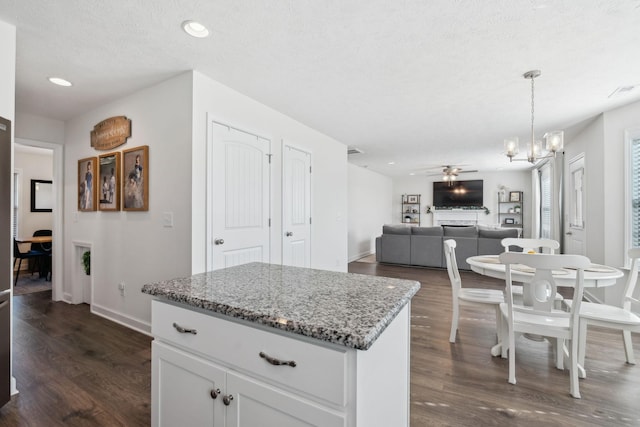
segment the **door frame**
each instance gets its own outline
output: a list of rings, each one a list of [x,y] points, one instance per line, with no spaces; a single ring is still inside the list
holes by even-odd
[[[64,233],[63,235],[64,209],[64,186],[62,185],[64,177],[64,145],[15,137],[15,144],[49,149],[53,151],[53,182],[54,204],[52,213],[53,217],[53,225],[52,230],[55,237],[52,243],[52,252],[57,255],[53,257],[52,270],[56,274],[52,274],[52,301],[59,301],[64,300],[64,292],[62,286],[64,282]]]
[[[205,246],[204,250],[205,258],[205,271],[210,271],[214,270],[213,249],[214,232],[213,225],[214,216],[213,211],[213,199],[211,196],[214,184],[214,175],[213,171],[214,157],[213,153],[214,135],[213,126],[214,124],[245,133],[270,141],[269,149],[271,158],[273,158],[273,139],[246,128],[230,125],[227,121],[218,119],[212,113],[207,113],[206,162],[206,174],[205,197],[206,202],[205,225]],[[273,225],[273,206],[272,202],[273,170],[269,167],[268,202],[268,211],[270,224]],[[269,241],[268,243],[270,260],[272,260],[273,227],[269,226]]]

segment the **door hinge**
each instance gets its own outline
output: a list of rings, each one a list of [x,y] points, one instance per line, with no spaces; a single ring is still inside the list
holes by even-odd
[[[271,218],[269,218],[268,221],[268,227],[271,227]]]
[[[309,224],[312,224],[312,219],[310,216],[309,220]]]
[[[310,165],[309,170],[310,175],[312,172],[312,168]]]
[[[269,164],[271,164],[271,160],[272,154],[267,154],[265,155],[269,158],[268,159]]]

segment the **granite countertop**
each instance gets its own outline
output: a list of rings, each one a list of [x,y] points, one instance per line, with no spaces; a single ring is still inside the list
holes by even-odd
[[[420,282],[356,274],[327,271],[261,263],[251,263],[182,278],[178,278],[144,285],[141,291],[147,294],[286,331],[361,350],[367,350],[420,288]]]

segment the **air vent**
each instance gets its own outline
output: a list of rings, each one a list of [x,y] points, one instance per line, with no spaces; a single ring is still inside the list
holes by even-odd
[[[362,150],[354,147],[348,147],[348,152],[347,150],[348,155],[355,154],[360,154],[364,153]]]
[[[627,86],[622,86],[615,89],[608,97],[609,98],[632,91],[636,86],[637,85],[631,85]]]

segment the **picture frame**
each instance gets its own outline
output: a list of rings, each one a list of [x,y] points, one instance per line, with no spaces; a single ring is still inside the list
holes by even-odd
[[[515,222],[514,218],[505,218],[504,223],[508,225],[512,225],[516,223]]]
[[[97,172],[97,167],[98,161],[97,157],[90,157],[78,160],[78,210],[85,212],[96,211],[97,203],[95,179]]]
[[[149,147],[145,145],[125,150],[123,150],[122,169],[122,181],[121,185],[122,191],[122,210],[127,211],[149,211]]]
[[[517,191],[513,191],[509,193],[509,201],[512,202],[520,202],[521,200],[521,192]]]
[[[120,152],[114,152],[105,154],[99,156],[98,167],[98,179],[96,187],[99,201],[98,206],[100,211],[120,211]]]
[[[407,202],[410,203],[418,203],[418,196],[416,195],[408,195]]]
[[[31,212],[52,212],[53,204],[53,184],[51,180],[47,180],[31,179],[31,193],[30,191]]]

